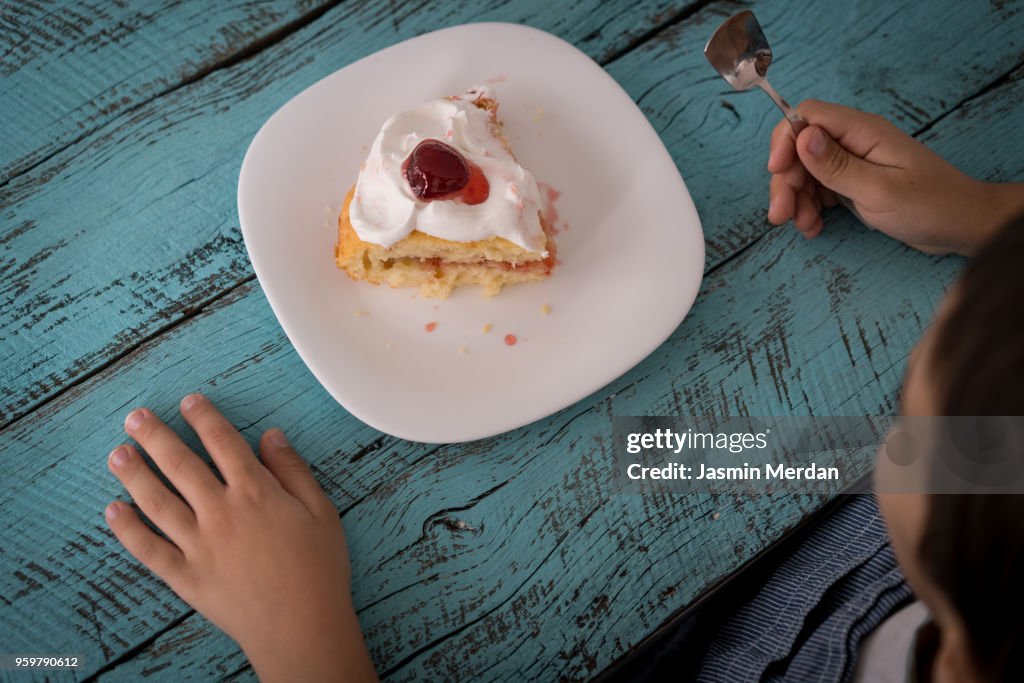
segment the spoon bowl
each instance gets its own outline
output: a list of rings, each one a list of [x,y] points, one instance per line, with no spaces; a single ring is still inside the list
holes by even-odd
[[[797,134],[807,126],[806,121],[772,88],[767,79],[767,71],[772,61],[772,51],[761,27],[753,12],[746,10],[729,17],[712,35],[703,52],[714,69],[736,90],[744,91],[757,86],[767,93],[783,113]]]
[[[737,90],[743,91],[758,85],[758,82],[766,77],[768,67],[772,60],[772,52],[761,27],[753,13],[749,10],[738,13],[727,20],[714,32],[705,49],[706,57],[719,74]]]

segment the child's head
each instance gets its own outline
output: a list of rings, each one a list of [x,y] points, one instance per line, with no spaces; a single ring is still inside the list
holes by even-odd
[[[1024,681],[1024,496],[1003,494],[973,495],[880,494],[879,498],[899,561],[914,591],[928,606],[941,633],[936,673],[960,681]],[[1024,216],[1002,231],[969,265],[940,308],[935,322],[912,353],[901,399],[901,412],[909,416],[1024,416]]]

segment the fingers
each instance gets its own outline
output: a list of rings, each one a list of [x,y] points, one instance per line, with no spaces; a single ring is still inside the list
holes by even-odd
[[[171,543],[160,537],[146,526],[130,506],[122,502],[114,502],[106,507],[105,516],[114,534],[126,549],[140,562],[168,583],[173,583],[174,576],[184,566],[184,557],[180,550]]]
[[[122,445],[115,449],[108,458],[108,464],[112,472],[122,483],[132,498],[147,517],[163,532],[179,545],[187,538],[187,534],[195,525],[195,515],[182,499],[169,490],[143,460],[137,451],[131,445]]]
[[[235,428],[214,406],[210,401],[200,394],[190,394],[181,401],[181,412],[187,422],[191,425],[229,486],[246,478],[259,478],[266,475],[245,439]]]
[[[794,139],[788,120],[781,120],[773,130],[768,168],[774,174],[770,189],[769,221],[777,225],[792,219],[796,227],[809,237],[820,232],[820,206],[835,206],[838,194],[845,195],[862,207],[884,204],[899,170],[912,155],[907,147],[916,142],[882,117],[832,103],[808,99],[796,109],[811,124]],[[799,194],[806,178],[808,173],[822,185],[816,192],[808,192],[808,199],[800,199]],[[816,204],[816,211],[812,211],[811,204]]]
[[[791,219],[795,212],[795,191],[781,175],[773,175],[770,181],[770,199],[768,213],[768,220],[775,225],[780,225]]]
[[[287,492],[299,500],[314,514],[325,513],[336,514],[336,510],[310,471],[306,463],[291,446],[281,430],[275,428],[264,433],[260,442],[260,453],[264,464]]]
[[[809,176],[801,163],[793,164],[787,171],[772,175],[770,183],[770,199],[768,217],[773,224],[779,225],[793,218],[795,211],[795,193],[801,189],[807,182]]]
[[[183,443],[178,436],[148,409],[141,408],[133,411],[127,416],[125,423],[126,432],[142,446],[168,480],[181,494],[193,509],[202,505],[204,501],[223,493],[223,486],[205,463]]]
[[[801,132],[797,139],[797,152],[803,165],[822,185],[836,193],[846,195],[856,202],[869,201],[884,194],[886,183],[890,182],[888,168],[868,162],[839,144],[821,127],[813,125]]]
[[[781,173],[789,169],[797,159],[795,151],[795,137],[790,122],[784,118],[775,126],[772,132],[770,144],[770,153],[767,167],[770,173]]]
[[[820,209],[815,199],[809,192],[802,191],[796,194],[796,213],[793,220],[794,225],[806,238],[812,238],[816,236],[820,233],[823,223],[820,213]]]
[[[788,120],[782,119],[772,131],[768,169],[773,174],[771,180],[768,219],[773,225],[781,225],[793,217],[795,209],[795,190],[800,187],[806,174],[798,160],[795,149],[795,138]]]

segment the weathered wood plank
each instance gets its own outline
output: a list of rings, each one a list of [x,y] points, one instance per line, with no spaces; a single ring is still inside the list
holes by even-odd
[[[89,2],[62,4],[27,2],[5,3],[0,14],[0,101],[4,101],[3,134],[0,138],[0,184],[140,103],[191,80],[321,8],[325,0],[255,2],[251,0],[212,3],[172,3],[156,0],[129,3]],[[182,36],[187,36],[188,49],[182,49]]]
[[[270,114],[300,90],[353,60],[417,33],[467,21],[498,19],[530,23],[577,42],[594,57],[618,52],[645,30],[662,23],[694,0],[648,0],[630,5],[630,10],[593,0],[554,4],[543,0],[528,0],[492,9],[467,0],[398,6],[373,2],[347,3],[253,57],[115,118],[81,141],[0,189],[0,356],[5,380],[0,387],[0,424],[5,424],[121,353],[135,342],[181,319],[197,306],[252,275],[238,229],[234,197],[239,167],[248,142]]]
[[[180,395],[197,388],[209,393],[252,438],[270,424],[283,424],[346,515],[360,616],[378,666],[396,679],[584,677],[606,665],[681,606],[774,540],[820,502],[814,497],[615,496],[610,485],[609,416],[636,414],[891,414],[905,358],[962,261],[920,255],[835,213],[825,236],[809,244],[788,229],[775,230],[709,276],[690,316],[660,349],[611,386],[551,418],[484,442],[435,449],[382,438],[340,410],[311,378],[280,333],[258,289],[244,289],[0,433],[1,472],[8,485],[0,495],[0,525],[21,530],[16,542],[0,551],[10,572],[0,575],[0,629],[17,633],[13,646],[32,643],[44,634],[57,647],[74,644],[98,661],[109,661],[186,613],[183,606],[120,552],[97,518],[104,502],[119,491],[102,458],[120,437],[120,418],[128,407],[142,402],[170,416]],[[1024,160],[1011,153],[1022,135],[1015,123],[1024,99],[1024,81],[1016,77],[936,125],[923,139],[941,153],[976,175],[1000,181],[1024,175]],[[109,673],[114,680],[224,675],[243,663],[240,653],[195,614]],[[84,593],[73,595],[56,576]]]
[[[343,6],[259,55],[131,112],[0,191],[2,219],[0,350],[9,380],[0,387],[0,423],[16,418],[122,352],[126,346],[180,320],[198,305],[251,275],[237,227],[233,200],[238,169],[245,145],[263,120],[290,95],[345,63],[397,39],[446,24],[478,18],[522,20],[579,41],[593,56],[623,44],[620,34],[627,25],[633,33],[664,19],[655,6],[623,12],[608,3],[560,5],[535,0],[486,12],[467,2],[422,6],[389,16],[380,6]],[[702,211],[711,267],[764,233],[765,138],[778,115],[762,96],[726,94],[699,52],[709,30],[734,4],[726,2],[710,5],[609,67],[646,110],[679,164]],[[785,92],[859,102],[890,116],[900,116],[908,106],[895,95],[881,95],[839,73],[823,82],[812,68],[790,69],[786,55],[798,51],[804,64],[826,63],[834,45],[849,35],[876,37],[848,45],[850,63],[903,63],[907,69],[892,73],[886,88],[920,104],[920,119],[903,119],[908,127],[929,120],[1008,70],[1019,54],[1022,14],[1003,19],[1004,10],[977,3],[954,3],[946,14],[920,9],[921,3],[906,3],[905,15],[944,48],[933,54],[911,41],[886,40],[875,28],[893,5],[879,1],[857,4],[843,23],[821,18],[818,8],[787,16],[804,28],[802,32],[783,31],[784,2],[757,5],[769,28],[776,26],[779,60],[772,77]],[[954,62],[963,78],[917,79],[916,75]],[[796,44],[804,32],[812,37],[807,47]]]

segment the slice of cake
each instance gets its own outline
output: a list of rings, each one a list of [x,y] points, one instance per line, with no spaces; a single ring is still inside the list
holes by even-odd
[[[516,162],[497,116],[498,103],[486,87],[475,87],[463,95],[435,100],[391,117],[382,127],[352,189],[346,195],[340,216],[336,261],[353,279],[399,287],[418,286],[423,295],[445,299],[457,285],[480,284],[487,295],[495,295],[504,285],[541,280],[549,276],[556,262],[552,227],[543,214],[539,192],[534,176]]]

